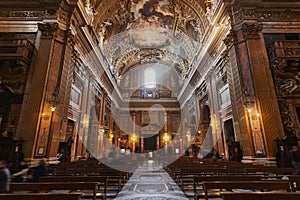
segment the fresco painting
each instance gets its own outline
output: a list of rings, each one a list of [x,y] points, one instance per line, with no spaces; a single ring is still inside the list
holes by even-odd
[[[122,27],[123,31],[131,29],[141,28],[154,27],[159,27],[168,29],[172,29],[174,21],[174,15],[172,12],[173,9],[171,5],[168,0],[122,0],[121,3],[121,7],[131,13],[129,19],[128,17],[126,25]]]

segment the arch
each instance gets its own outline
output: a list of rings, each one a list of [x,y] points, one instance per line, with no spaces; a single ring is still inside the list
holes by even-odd
[[[202,105],[201,112],[202,120],[205,121],[210,121],[210,117],[211,113],[210,115],[210,109],[208,105],[204,105],[203,107]]]

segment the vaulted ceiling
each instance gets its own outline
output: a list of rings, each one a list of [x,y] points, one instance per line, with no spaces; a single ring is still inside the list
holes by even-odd
[[[181,80],[188,74],[194,58],[201,45],[201,39],[204,32],[209,23],[205,14],[210,1],[204,0],[86,0],[85,8],[87,13],[91,15],[90,25],[95,29],[97,35],[100,40],[100,46],[109,63],[111,70],[117,79],[122,79],[123,76],[130,68],[151,63],[157,63],[165,65],[175,69]]]

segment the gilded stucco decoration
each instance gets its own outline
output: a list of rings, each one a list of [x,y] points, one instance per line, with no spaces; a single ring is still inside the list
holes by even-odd
[[[206,14],[205,6],[203,1],[185,0],[181,1],[175,0],[115,0],[109,1],[106,0],[102,1],[85,1],[89,12],[94,13],[92,25],[96,31],[99,41],[99,45],[103,53],[107,57],[111,70],[118,80],[122,79],[122,76],[130,67],[151,62],[160,62],[175,68],[179,72],[182,79],[186,76],[192,65],[193,59],[201,46],[201,39],[209,23]]]

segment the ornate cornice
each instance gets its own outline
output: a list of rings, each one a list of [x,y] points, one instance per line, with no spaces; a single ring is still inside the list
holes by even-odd
[[[0,11],[0,17],[7,18],[43,18],[41,19],[50,18],[57,18],[57,14],[56,10],[50,9],[49,10],[35,11]]]
[[[289,9],[269,9],[263,8],[265,9],[257,8],[243,8],[234,12],[234,23],[237,23],[244,20],[255,20],[261,22],[267,22],[271,21],[286,22],[299,21],[300,19],[300,11],[293,11]]]
[[[50,39],[54,37],[55,33],[58,29],[58,24],[56,23],[38,23],[38,28],[42,33],[42,38],[48,38]]]
[[[243,23],[241,29],[244,35],[245,39],[260,39],[260,37],[259,33],[262,31],[263,27],[261,23]]]

